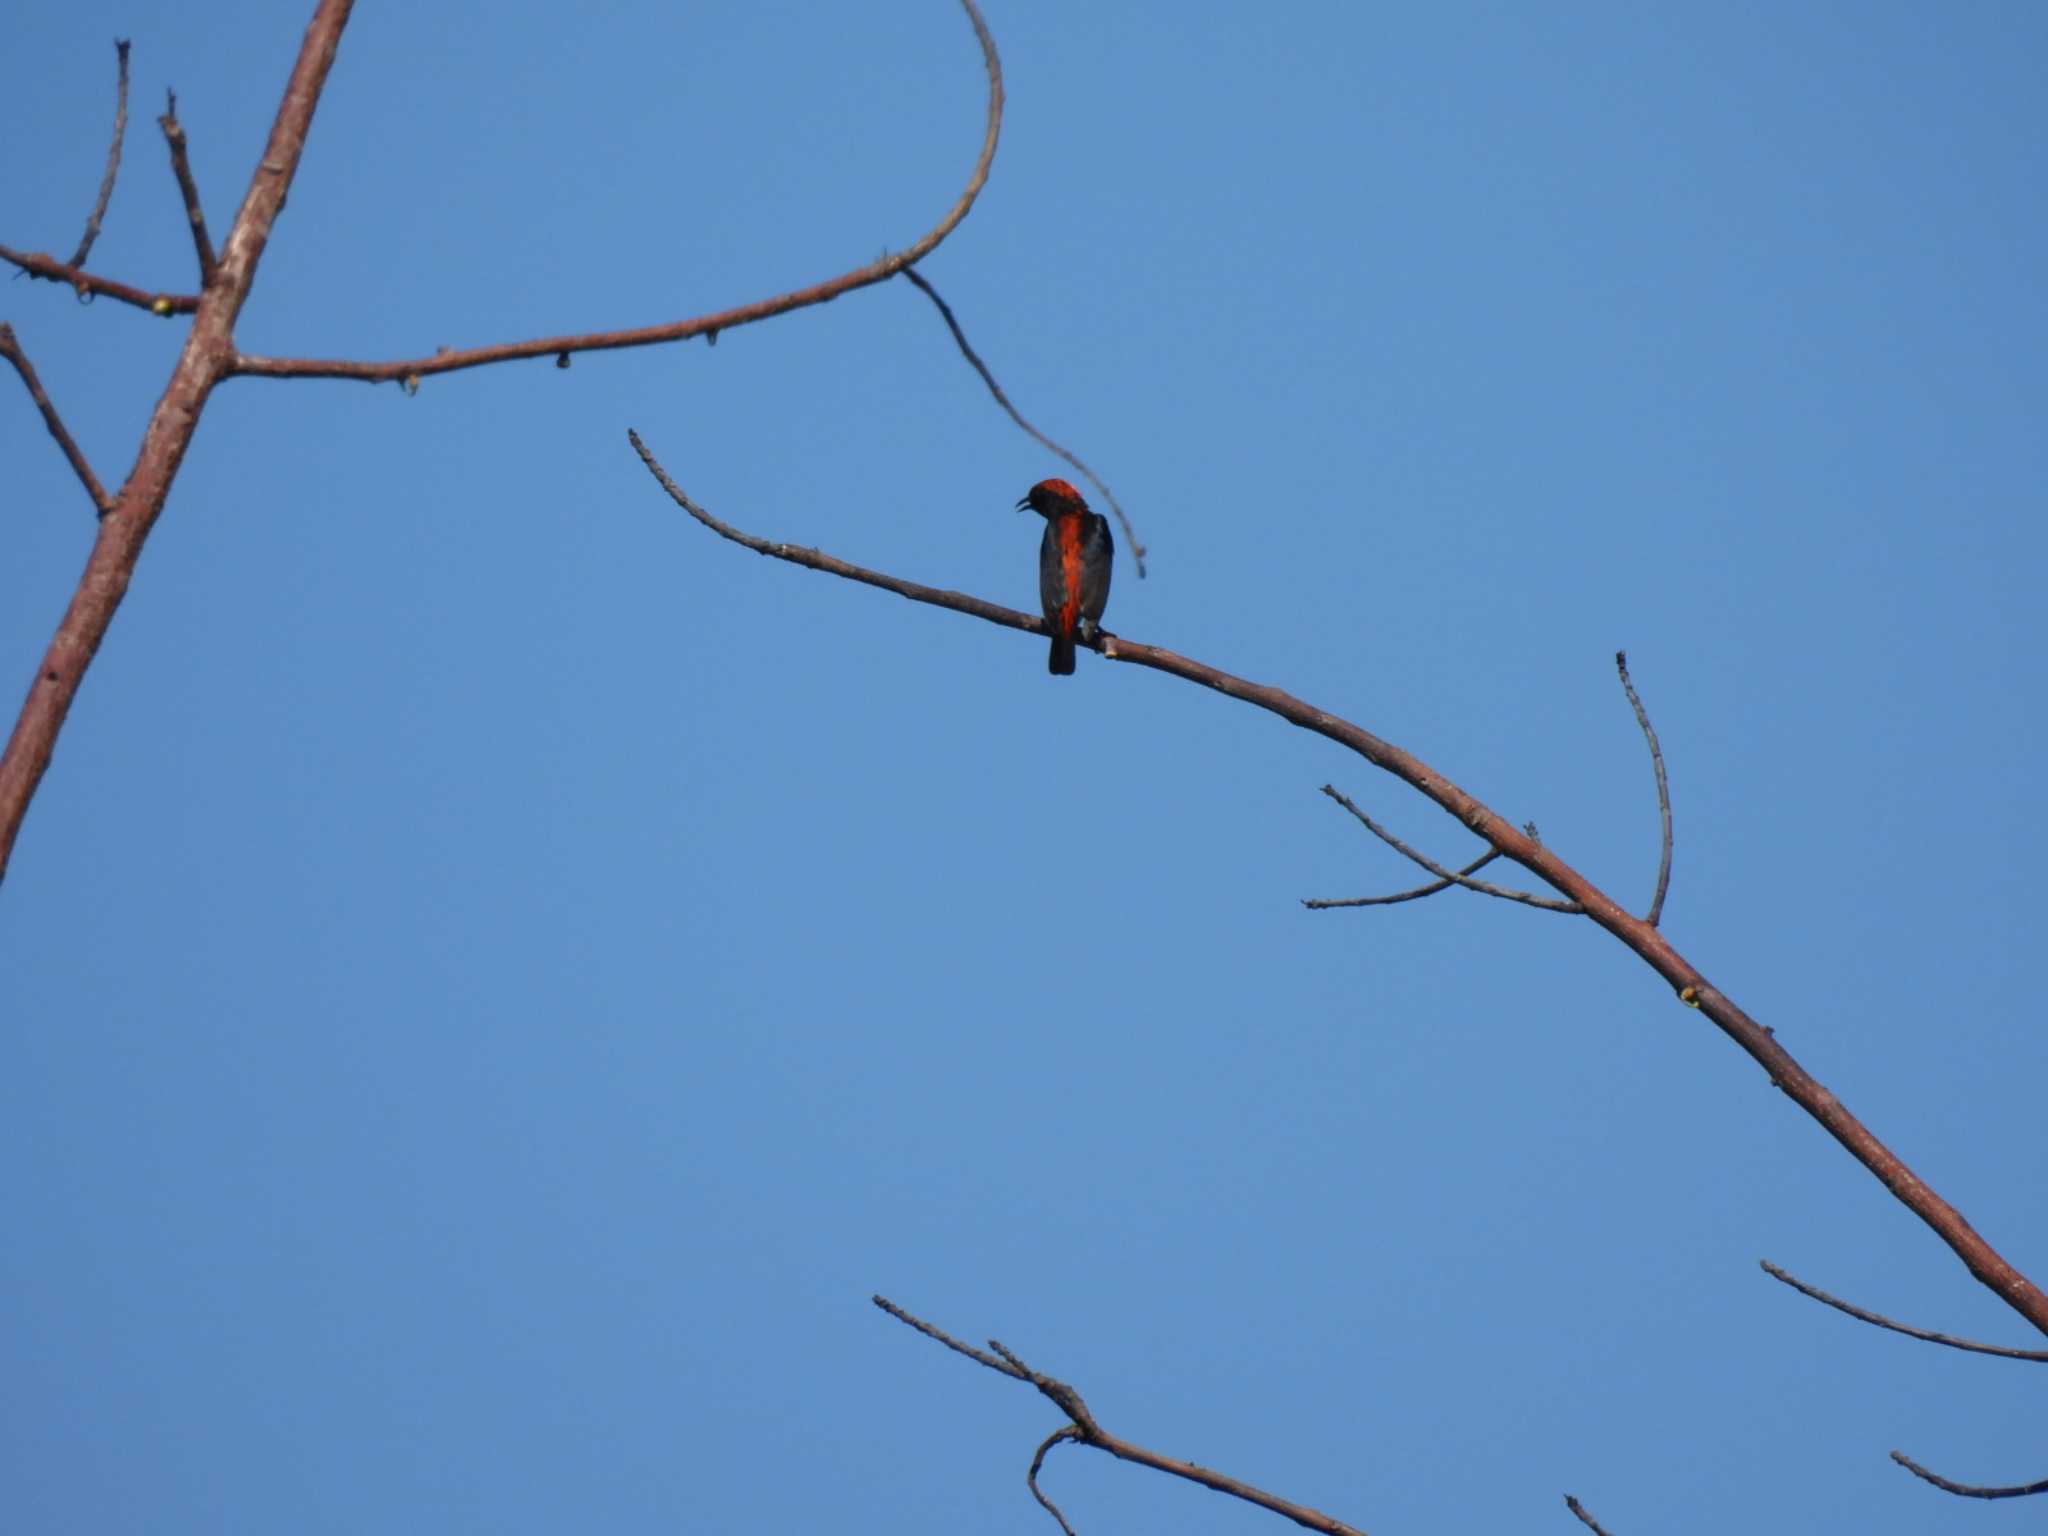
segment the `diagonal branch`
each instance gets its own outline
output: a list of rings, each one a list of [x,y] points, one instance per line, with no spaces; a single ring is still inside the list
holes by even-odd
[[[2048,1480],[2023,1485],[2003,1486],[1984,1486],[1964,1484],[1950,1480],[1935,1473],[1895,1450],[1889,1454],[1895,1462],[1916,1476],[1943,1490],[1960,1496],[1984,1499],[2002,1499],[2048,1494]]]
[[[984,142],[964,191],[937,225],[906,250],[809,287],[706,316],[630,329],[565,336],[438,352],[428,357],[383,363],[237,356],[234,373],[275,378],[322,378],[414,383],[427,376],[522,359],[547,357],[558,361],[572,353],[655,345],[705,336],[714,340],[720,332],[835,299],[843,294],[887,280],[914,265],[937,247],[966,216],[987,180],[999,137],[1004,97],[1001,69],[993,39],[974,0],[960,0],[980,45],[990,84]]]
[[[1569,1509],[1581,1522],[1598,1536],[1610,1536],[1605,1530],[1573,1495],[1564,1495],[1565,1501]]]
[[[127,124],[130,40],[117,38],[117,104],[112,139],[102,181],[80,242],[68,265],[78,267],[83,265],[98,237],[117,179]]]
[[[1466,873],[1453,872],[1443,868],[1381,827],[1334,787],[1326,784],[1321,791],[1347,811],[1377,837],[1421,867],[1435,875],[1442,884],[1456,884],[1482,894],[1530,905],[1541,909],[1582,916],[1584,909],[1576,903],[1558,901],[1468,878]]]
[[[929,298],[942,316],[964,357],[980,376],[996,401],[1019,427],[1048,450],[1064,460],[1093,485],[1102,496],[1122,527],[1139,578],[1144,579],[1147,574],[1144,557],[1147,551],[1137,537],[1128,518],[1108,486],[1074,454],[1039,430],[1018,411],[968,340],[951,307],[927,280],[915,269],[907,268],[901,274]]]
[[[1765,1260],[1760,1262],[1761,1268],[1775,1279],[1807,1296],[1858,1320],[1910,1337],[1963,1351],[2033,1362],[2048,1362],[2048,1351],[2032,1351],[1983,1343],[1907,1325],[1854,1305],[1801,1281],[1775,1264]]]
[[[97,512],[104,515],[112,504],[83,453],[69,433],[49,398],[10,325],[0,321],[0,352],[14,367],[44,419],[46,427],[71,465],[93,502]]]
[[[1651,753],[1661,821],[1661,854],[1655,890],[1645,920],[1651,928],[1658,926],[1670,879],[1673,841],[1672,815],[1666,770],[1658,739],[1629,675],[1625,651],[1617,651],[1615,659],[1620,680]]]
[[[208,232],[200,196],[189,161],[187,139],[182,123],[178,120],[175,91],[167,91],[167,111],[157,120],[168,146],[172,170],[179,188],[198,262],[202,286],[211,280],[217,263],[217,257]]]
[[[2042,1332],[2048,1335],[2048,1296],[1973,1230],[1963,1215],[1918,1177],[1760,1024],[1709,982],[1660,930],[1635,917],[1549,848],[1406,751],[1277,687],[1255,683],[1159,647],[1144,645],[1102,632],[1094,643],[1104,658],[1160,671],[1255,706],[1344,747],[1408,785],[1571,901],[1666,981],[1684,1004],[1697,1008],[1766,1072],[1771,1080],[1951,1248],[1975,1278]],[[689,501],[634,434],[633,445],[672,499],[716,532],[760,552],[1029,633],[1044,634],[1040,619],[956,593],[921,586],[813,551],[761,540],[719,522]]]
[[[878,1295],[871,1298],[876,1306],[910,1327],[997,1372],[1032,1385],[1073,1422],[1038,1446],[1028,1479],[1035,1497],[1069,1530],[1063,1517],[1037,1489],[1036,1477],[1047,1451],[1062,1439],[1101,1450],[1118,1459],[1165,1473],[1250,1503],[1327,1536],[1363,1536],[1355,1528],[1315,1510],[1198,1465],[1161,1455],[1102,1430],[1073,1387],[1032,1370],[1012,1352],[991,1340],[999,1359],[980,1352]]]
[[[350,12],[353,0],[319,0],[249,188],[223,246],[214,282],[198,303],[195,318],[171,377],[150,418],[133,470],[100,525],[84,572],[30,685],[29,693],[0,760],[0,877],[4,874],[29,804],[47,767],[75,695],[124,597],[143,546],[160,514],[211,390],[229,373],[234,355],[233,326],[251,290],[258,264],[298,167],[310,125]]]
[[[0,244],[0,259],[12,264],[32,278],[60,282],[71,287],[82,301],[103,296],[164,316],[197,313],[199,296],[154,293],[86,272],[75,265],[59,262],[43,253],[23,252]]]

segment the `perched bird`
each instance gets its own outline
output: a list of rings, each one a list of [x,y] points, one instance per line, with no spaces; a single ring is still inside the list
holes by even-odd
[[[1018,511],[1028,507],[1045,517],[1047,524],[1040,548],[1040,582],[1042,609],[1052,638],[1047,670],[1056,676],[1074,673],[1076,636],[1092,644],[1107,603],[1115,548],[1106,519],[1090,510],[1079,492],[1065,479],[1047,479],[1033,486],[1017,505]]]

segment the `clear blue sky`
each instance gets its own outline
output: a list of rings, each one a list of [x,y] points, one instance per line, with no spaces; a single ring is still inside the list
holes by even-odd
[[[14,1532],[1048,1531],[1021,1478],[1053,1409],[880,1317],[871,1291],[1075,1383],[1110,1430],[1305,1500],[1369,1530],[1570,1530],[1569,1491],[1616,1530],[2009,1530],[2040,1509],[1957,1504],[1887,1462],[1894,1446],[1969,1482],[2048,1476],[2039,1370],[1942,1352],[1849,1323],[1763,1278],[1758,1258],[1923,1325],[2038,1346],[1929,1234],[1633,958],[1587,923],[1460,896],[1376,912],[1304,913],[1298,898],[1393,890],[1415,877],[1315,792],[1327,780],[1446,861],[1476,852],[1456,824],[1332,746],[1200,690],[1084,655],[1072,680],[1048,679],[1042,642],[744,554],[682,519],[627,450],[635,426],[699,500],[746,528],[1025,608],[1040,525],[1011,504],[1058,465],[996,411],[923,298],[901,282],[703,343],[390,386],[233,382],[216,396],[0,888],[0,1520]],[[1151,579],[1118,569],[1109,627],[1290,689],[1420,754],[1640,909],[1657,853],[1648,759],[1611,670],[1624,646],[1668,751],[1678,823],[1669,935],[2037,1281],[2048,1280],[2040,986],[2048,272],[2048,11],[2017,5],[1128,6],[990,1],[1012,101],[987,194],[926,267],[1022,408],[1108,476],[1152,547]],[[240,331],[249,351],[368,358],[693,315],[813,281],[911,243],[957,195],[980,138],[984,81],[967,25],[948,3],[362,7]],[[101,171],[116,35],[135,38],[133,136],[95,268],[151,288],[190,289],[192,260],[152,119],[174,85],[216,232],[244,191],[309,6],[79,4],[12,16],[0,242],[68,254]],[[123,477],[184,327],[18,280],[0,303],[105,479]],[[0,680],[24,686],[86,557],[88,509],[22,394],[0,377]],[[1269,1516],[1070,1450],[1046,1480],[1080,1530],[1279,1531]]]

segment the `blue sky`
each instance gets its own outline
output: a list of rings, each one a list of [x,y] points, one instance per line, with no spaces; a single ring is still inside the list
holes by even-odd
[[[1011,505],[1059,465],[997,412],[922,297],[900,281],[703,343],[386,386],[235,381],[216,394],[0,888],[0,1523],[20,1531],[1047,1530],[1021,1475],[1054,1410],[883,1319],[872,1291],[1076,1384],[1107,1429],[1381,1530],[1575,1527],[1567,1491],[1614,1529],[2009,1529],[2038,1510],[1957,1505],[1887,1462],[1895,1447],[1967,1482],[2043,1477],[2038,1376],[1863,1329],[1764,1279],[1758,1258],[1922,1326],[2040,1344],[1703,1020],[1591,924],[1462,896],[1367,912],[1305,913],[1298,898],[1397,890],[1415,876],[1315,792],[1326,781],[1447,862],[1476,852],[1455,823],[1330,745],[1203,691],[1084,655],[1072,680],[1046,677],[1042,642],[745,554],[682,519],[630,454],[629,425],[721,517],[928,583],[1030,607],[1039,524]],[[1667,933],[2020,1267],[2048,1281],[2037,966],[2048,326],[2043,13],[2025,5],[1099,7],[990,5],[1011,101],[987,193],[925,267],[1022,409],[1106,475],[1151,548],[1149,580],[1118,568],[1108,627],[1288,689],[1416,752],[1639,909],[1655,875],[1656,811],[1644,749],[1611,670],[1623,646],[1666,746],[1678,824]],[[814,281],[912,243],[955,198],[978,145],[985,82],[959,12],[916,4],[362,8],[239,332],[247,351],[370,358],[695,315]],[[190,289],[192,260],[152,119],[173,85],[217,235],[244,190],[304,21],[279,5],[80,5],[16,16],[0,74],[15,115],[0,242],[68,254],[100,175],[116,35],[135,38],[133,136],[94,268],[150,288]],[[123,477],[183,327],[18,280],[1,307],[105,480]],[[0,656],[26,682],[91,539],[84,496],[10,385]],[[1079,1529],[1278,1530],[1272,1518],[1070,1449],[1045,1481]]]

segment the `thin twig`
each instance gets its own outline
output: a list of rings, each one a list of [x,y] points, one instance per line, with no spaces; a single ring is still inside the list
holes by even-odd
[[[130,40],[118,38],[115,43],[118,63],[117,104],[112,139],[105,168],[94,206],[77,249],[67,265],[82,267],[96,241],[116,183],[127,124]]]
[[[1321,791],[1350,813],[1375,835],[1416,864],[1435,875],[1442,881],[1465,887],[1479,893],[1536,907],[1540,909],[1582,916],[1585,910],[1579,903],[1553,899],[1469,879],[1465,874],[1449,871],[1406,844],[1375,822],[1333,786],[1325,784]]]
[[[1336,899],[1303,898],[1302,905],[1311,910],[1322,910],[1397,904],[1430,896],[1458,884],[1460,880],[1447,878],[1401,892],[1382,896]],[[1491,849],[1456,873],[1461,878],[1470,875],[1501,856],[1498,849]]]
[[[1326,1536],[1363,1536],[1356,1529],[1322,1513],[1195,1464],[1163,1456],[1107,1433],[1098,1425],[1073,1388],[1032,1370],[995,1340],[990,1343],[1002,1358],[991,1358],[877,1295],[871,1299],[879,1308],[928,1337],[1011,1378],[1028,1381],[1074,1421],[1041,1445],[1030,1478],[1036,1494],[1036,1474],[1046,1450],[1062,1437],[1102,1451],[1124,1461],[1175,1476],[1266,1509]],[[1040,1503],[1052,1507],[1040,1494]]]
[[[1037,1449],[1027,1473],[1027,1484],[1033,1496],[1053,1517],[1067,1536],[1077,1536],[1072,1527],[1059,1509],[1040,1488],[1037,1479],[1047,1453],[1054,1444],[1077,1438],[1077,1431],[1070,1425],[1053,1432]]]
[[[167,110],[158,120],[168,145],[172,169],[179,188],[199,265],[202,287],[211,280],[216,266],[216,255],[208,231],[198,188],[189,161],[186,133],[177,117],[177,103],[174,91],[167,91]]]
[[[900,274],[926,295],[937,308],[952,334],[961,353],[980,376],[996,401],[1019,427],[1040,444],[1069,464],[1099,491],[1122,527],[1139,579],[1146,578],[1145,547],[1138,539],[1130,522],[1110,488],[1077,456],[1038,429],[1019,412],[968,340],[951,307],[927,280],[913,268],[906,268]]]
[[[1478,837],[1567,897],[1661,977],[1685,1006],[1696,1008],[1766,1072],[1770,1081],[1843,1147],[1950,1248],[1977,1281],[2041,1331],[2048,1334],[2048,1294],[2004,1258],[1955,1208],[1920,1178],[1789,1052],[1775,1034],[1713,985],[1662,933],[1633,915],[1548,847],[1404,749],[1279,688],[1250,681],[1161,647],[1149,646],[1104,632],[1095,641],[1103,658],[1159,671],[1269,712],[1289,724],[1322,736],[1407,784]],[[708,526],[758,551],[1025,632],[1044,633],[1038,618],[841,562],[829,556],[751,538],[689,507]],[[689,504],[636,437],[635,446],[672,497]]]
[[[1629,676],[1625,651],[1617,651],[1615,659],[1620,680],[1647,742],[1652,759],[1661,820],[1661,853],[1655,892],[1644,921],[1653,928],[1658,926],[1669,883],[1672,860],[1673,836],[1672,814],[1666,770],[1657,736]]]
[[[2048,1363],[2048,1351],[2032,1351],[1983,1343],[1907,1325],[1849,1303],[1800,1280],[1770,1261],[1762,1260],[1759,1265],[1767,1274],[1805,1295],[1858,1320],[1917,1339],[1964,1351],[2038,1363]]]
[[[0,356],[5,356],[18,373],[32,400],[42,414],[46,426],[82,483],[99,514],[103,515],[112,504],[80,448],[68,432],[10,325],[0,321]]]
[[[964,191],[937,225],[906,250],[810,287],[710,315],[638,328],[440,351],[426,357],[383,363],[238,355],[234,363],[234,373],[279,378],[331,378],[415,384],[427,376],[526,358],[547,357],[558,364],[563,354],[646,346],[706,336],[714,340],[720,332],[837,298],[846,293],[887,280],[930,254],[965,217],[985,185],[997,146],[1004,99],[1001,67],[993,39],[974,0],[960,0],[980,45],[990,85],[984,142]]]
[[[1963,1484],[1946,1479],[1895,1450],[1890,1453],[1891,1459],[1918,1477],[1945,1491],[1961,1496],[1985,1499],[1998,1499],[2031,1496],[2048,1493],[2048,1480],[2023,1485],[2005,1486],[1983,1486]]]
[[[60,262],[43,253],[24,252],[0,244],[0,259],[12,264],[33,278],[63,283],[72,288],[81,300],[104,296],[162,316],[196,313],[199,303],[198,295],[178,295],[149,292],[86,272],[74,265]]]
[[[1569,1509],[1580,1521],[1599,1536],[1610,1536],[1603,1527],[1590,1514],[1576,1498],[1568,1494],[1563,1497]]]

